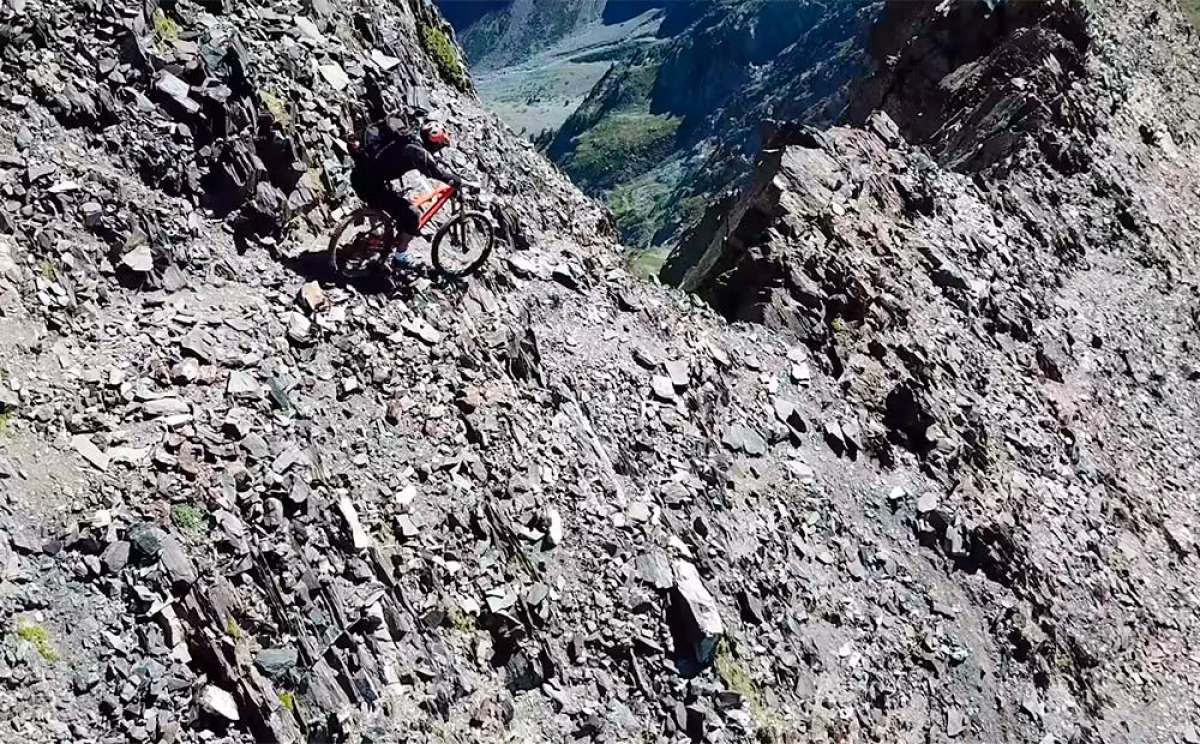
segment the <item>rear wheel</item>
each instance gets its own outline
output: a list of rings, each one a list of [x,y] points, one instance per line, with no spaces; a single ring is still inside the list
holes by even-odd
[[[394,225],[390,217],[382,211],[370,208],[363,208],[352,213],[335,230],[330,240],[329,251],[332,271],[348,278],[355,278],[377,272],[390,253],[394,239]]]
[[[466,276],[478,270],[490,255],[494,241],[494,233],[492,225],[487,216],[478,212],[466,212],[456,216],[437,231],[432,242],[432,262],[439,271],[450,276],[459,277]]]

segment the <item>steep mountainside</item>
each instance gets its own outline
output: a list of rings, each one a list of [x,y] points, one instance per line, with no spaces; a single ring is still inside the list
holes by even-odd
[[[866,33],[882,6],[881,2],[810,0],[731,2],[708,0],[660,1],[542,4],[527,2],[502,4],[488,16],[459,11],[452,17],[467,47],[483,98],[514,128],[546,144],[548,153],[586,192],[605,198],[613,209],[625,240],[638,247],[667,245],[698,218],[709,200],[745,177],[761,144],[760,128],[764,120],[799,117],[819,126],[842,120],[847,105],[846,86],[866,73]]]
[[[474,69],[478,71],[495,69],[522,62],[576,30],[600,20],[606,0],[507,0],[482,3],[463,3],[452,0],[442,0],[438,4],[454,27],[460,30],[462,45]]]
[[[449,33],[425,0],[351,6],[283,0],[233,5],[0,0],[0,742],[949,742],[1194,742],[1197,426],[1197,50],[1180,17],[1148,0],[1017,6],[998,24],[970,0],[890,3],[871,48],[889,55],[866,86],[886,112],[829,132],[781,125],[749,191],[710,217],[731,239],[697,235],[701,258],[676,264],[699,298],[630,277],[608,215],[464,91]],[[402,101],[427,106],[457,131],[454,164],[479,181],[509,240],[481,274],[460,285],[424,279],[396,287],[347,284],[325,273],[324,231],[346,209],[344,136],[362,110]],[[925,129],[902,87],[937,109],[947,125]],[[942,44],[954,25],[986,27],[973,48]],[[938,85],[888,84],[938,74]]]
[[[848,85],[866,73],[865,37],[882,6],[879,2],[807,0],[771,2],[719,2],[664,43],[614,70],[558,133],[548,152],[587,192],[607,195],[624,236],[634,246],[670,246],[682,229],[694,223],[711,200],[746,176],[760,147],[763,123],[776,119],[798,119],[819,127],[842,121],[846,109]]]
[[[681,3],[667,3],[662,0],[637,0],[633,2],[610,2],[606,0],[572,0],[568,2],[529,0],[460,3],[455,0],[439,0],[439,4],[455,27],[465,47],[481,97],[512,128],[536,141],[545,141],[570,117],[613,64],[656,40],[664,19],[673,19],[681,15],[676,8],[698,6],[691,0]]]
[[[540,45],[518,60],[502,66],[472,65],[474,79],[483,100],[514,129],[537,141],[546,140],[572,115],[595,85],[613,65],[615,60],[622,59],[655,41],[663,20],[661,14],[647,13],[616,23],[603,23],[598,19],[579,25],[557,41]],[[472,33],[469,29],[465,35],[469,38]]]

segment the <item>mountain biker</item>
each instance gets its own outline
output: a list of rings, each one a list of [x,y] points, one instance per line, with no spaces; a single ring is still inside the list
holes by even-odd
[[[464,180],[437,162],[434,155],[450,145],[450,136],[444,126],[434,121],[425,122],[415,133],[399,115],[392,115],[370,125],[363,132],[351,175],[351,184],[363,202],[388,214],[396,223],[398,230],[392,261],[397,268],[411,268],[413,264],[406,251],[412,239],[419,231],[420,214],[404,195],[392,186],[392,181],[402,178],[407,172],[415,170],[428,177],[444,182],[457,190],[462,188]]]

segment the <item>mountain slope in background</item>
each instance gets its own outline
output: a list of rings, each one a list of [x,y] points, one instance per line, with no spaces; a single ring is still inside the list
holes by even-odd
[[[461,42],[473,66],[484,70],[506,66],[525,60],[576,30],[599,20],[605,0],[512,0],[508,2],[491,3],[491,10],[471,20],[474,10],[470,8],[466,25],[462,25]],[[457,3],[449,2],[441,4],[452,9]],[[448,18],[454,24],[456,16]]]
[[[622,59],[655,40],[662,21],[657,14],[642,14],[619,23],[609,24],[594,22],[581,26],[555,43],[540,48],[519,62],[493,68],[473,66],[473,77],[480,94],[489,106],[517,131],[535,140],[544,141],[576,111],[594,87],[612,67],[615,60]]]
[[[515,46],[511,41],[495,41],[472,57],[481,93],[508,121],[532,136],[546,130],[547,151],[586,192],[608,199],[626,241],[640,247],[667,245],[699,217],[708,201],[744,177],[761,142],[759,129],[764,120],[799,117],[819,126],[839,121],[845,112],[847,84],[865,73],[866,32],[882,6],[878,2],[809,0],[752,2],[608,3],[571,16],[571,23],[563,24],[559,5],[554,11],[514,5],[459,29],[468,42],[496,24],[521,29],[517,36],[528,39],[534,26],[559,43],[550,54],[496,55]],[[603,45],[596,41],[620,27],[623,43]],[[634,18],[640,19],[633,32],[624,30]],[[558,32],[568,24],[575,33]]]
[[[524,63],[578,32],[584,32],[597,25],[616,26],[653,11],[664,11],[672,17],[695,14],[688,7],[706,4],[701,2],[664,0],[634,0],[614,2],[610,0],[437,0],[437,4],[447,19],[459,33],[460,40],[474,71],[491,71]]]
[[[615,3],[604,0],[571,0],[567,2],[528,0],[459,3],[450,0],[439,3],[458,32],[481,96],[512,128],[534,140],[546,140],[577,108],[613,64],[656,39],[663,19],[663,0]]]
[[[715,3],[677,33],[641,55],[618,64],[558,132],[547,151],[587,192],[606,195],[627,241],[639,247],[668,245],[701,215],[706,204],[746,175],[761,144],[762,123],[775,119],[800,119],[821,127],[839,121],[846,109],[848,85],[866,72],[865,38],[881,4],[868,2],[826,2],[818,1]]]

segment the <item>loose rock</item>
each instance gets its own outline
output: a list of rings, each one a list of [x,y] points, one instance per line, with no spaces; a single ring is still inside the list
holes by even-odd
[[[198,698],[198,703],[203,711],[230,721],[240,721],[240,714],[238,705],[230,693],[213,685],[207,685],[202,690]]]
[[[703,665],[709,663],[715,654],[717,643],[725,631],[715,600],[705,587],[694,565],[685,561],[676,561],[673,566],[678,607],[674,614],[673,631],[684,644],[678,651],[685,655],[686,661]]]

